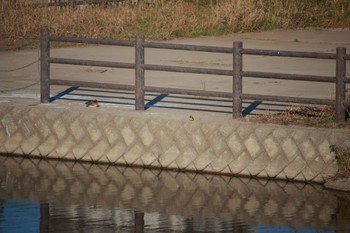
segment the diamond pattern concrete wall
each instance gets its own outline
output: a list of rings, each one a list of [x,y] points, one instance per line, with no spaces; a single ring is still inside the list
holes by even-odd
[[[47,200],[58,203],[78,205],[97,206],[108,208],[136,209],[148,213],[154,212],[185,216],[228,219],[250,221],[253,225],[270,224],[277,226],[304,227],[306,222],[308,227],[319,229],[323,227],[330,229],[331,225],[335,225],[342,219],[334,218],[334,214],[341,211],[343,205],[334,193],[324,190],[322,185],[306,185],[302,183],[296,183],[280,181],[272,181],[244,178],[234,178],[227,176],[203,175],[191,173],[180,173],[147,169],[141,169],[101,165],[93,165],[85,163],[63,162],[51,160],[33,160],[0,156],[0,177],[8,177],[0,180],[0,192],[2,196]],[[32,193],[33,187],[37,190],[36,194]]]
[[[167,119],[147,116],[141,112],[129,116],[112,112],[105,112],[92,110],[56,109],[46,106],[35,107],[13,106],[0,106],[0,153],[4,153],[87,161],[134,165],[147,166],[206,172],[296,180],[322,182],[328,177],[334,175],[338,169],[328,147],[333,144],[339,145],[350,144],[350,130],[321,129],[254,124],[230,120],[224,123],[213,123],[194,121]]]

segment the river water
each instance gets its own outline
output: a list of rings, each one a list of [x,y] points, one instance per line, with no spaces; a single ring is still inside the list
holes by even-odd
[[[145,169],[70,162],[64,161],[28,159],[13,157],[0,156],[0,232],[4,233],[81,232],[93,233],[99,232],[225,232],[290,233],[294,232],[303,233],[329,232],[350,233],[350,194],[325,190],[321,185],[220,176]]]

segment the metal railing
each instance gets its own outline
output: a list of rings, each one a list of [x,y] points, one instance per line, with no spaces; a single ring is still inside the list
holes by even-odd
[[[135,91],[135,110],[144,110],[145,92],[153,92],[171,94],[180,94],[202,96],[228,98],[232,98],[232,114],[234,118],[241,117],[242,113],[242,100],[254,100],[306,104],[329,105],[335,105],[335,114],[337,123],[346,121],[346,112],[350,102],[346,100],[346,83],[350,83],[350,78],[346,78],[346,60],[350,60],[350,55],[346,55],[346,48],[338,47],[335,53],[303,52],[249,49],[244,49],[242,41],[233,42],[233,48],[225,47],[203,46],[150,42],[145,41],[143,35],[137,35],[135,41],[93,39],[85,38],[74,38],[58,36],[50,36],[48,28],[42,28],[41,34],[41,102],[46,103],[50,102],[50,85],[59,85],[122,90]],[[243,71],[243,55],[281,56],[286,57],[329,59],[336,60],[336,77],[327,76],[305,75],[262,72]],[[243,77],[261,78],[304,81],[335,83],[336,87],[336,92],[335,99],[324,99],[266,95],[248,94],[243,93],[242,81]],[[180,50],[210,52],[232,54],[233,58],[232,70],[206,68],[199,68],[175,66],[149,64],[145,64],[145,48],[150,48]],[[145,86],[145,70],[189,73],[231,76],[233,80],[232,92],[226,92],[184,89],[149,86]],[[121,46],[135,47],[135,63],[100,61],[49,57],[50,41],[97,44]],[[131,69],[135,69],[135,85],[130,85],[77,81],[50,79],[50,63],[90,66],[109,67]]]

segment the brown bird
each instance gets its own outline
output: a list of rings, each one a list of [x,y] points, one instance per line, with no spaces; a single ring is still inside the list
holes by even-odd
[[[98,101],[96,100],[91,100],[87,102],[86,103],[86,107],[99,107]]]
[[[189,116],[188,119],[190,121],[194,121],[194,117],[193,116]]]

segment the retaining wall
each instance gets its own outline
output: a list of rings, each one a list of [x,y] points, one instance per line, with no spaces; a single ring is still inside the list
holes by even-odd
[[[256,124],[236,120],[218,121],[190,121],[186,118],[165,117],[134,111],[119,111],[85,108],[53,108],[48,105],[42,104],[37,106],[7,105],[0,105],[0,153],[16,154],[52,158],[144,166],[226,174],[263,177],[304,181],[323,182],[338,171],[334,156],[330,151],[329,146],[334,144],[339,145],[350,144],[350,129],[325,129]]]

